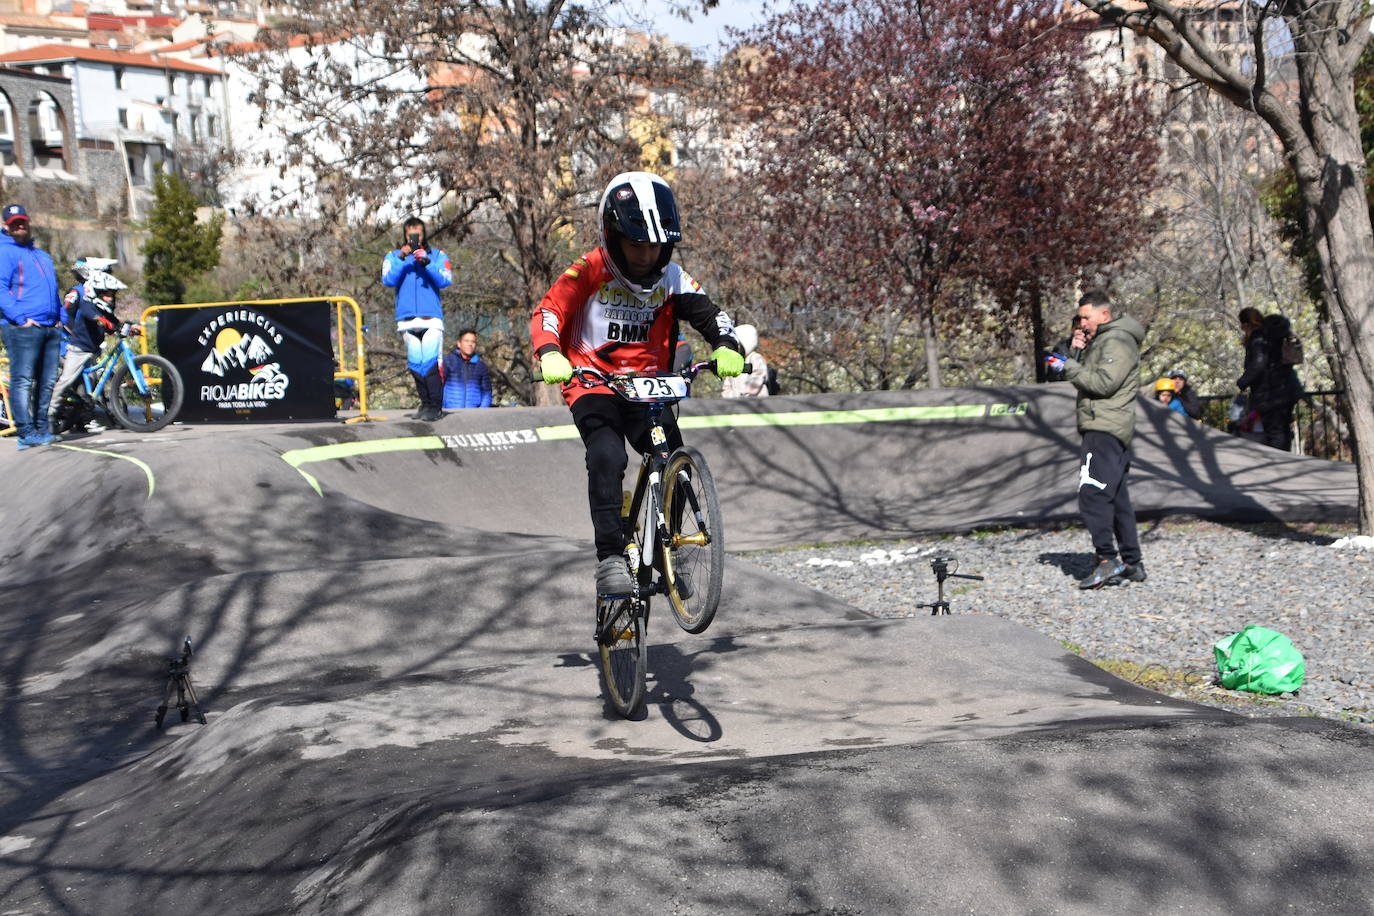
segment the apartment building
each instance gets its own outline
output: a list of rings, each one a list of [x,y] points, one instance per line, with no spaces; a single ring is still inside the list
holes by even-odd
[[[225,128],[223,76],[217,68],[179,59],[117,50],[51,44],[0,54],[0,67],[7,68],[10,84],[23,80],[23,74],[66,82],[66,93],[52,92],[53,85],[35,85],[18,101],[4,79],[0,79],[0,152],[4,157],[4,166],[43,179],[64,178],[97,186],[103,210],[122,191],[127,194],[134,216],[146,211],[147,193],[158,168],[184,167],[190,159],[208,154],[223,144]]]

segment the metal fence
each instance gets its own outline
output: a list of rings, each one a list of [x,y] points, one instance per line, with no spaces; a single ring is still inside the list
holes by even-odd
[[[1294,411],[1293,449],[1295,453],[1343,461],[1353,461],[1351,432],[1343,390],[1305,392]],[[1246,437],[1258,439],[1259,434],[1242,431],[1230,417],[1231,396],[1205,396],[1199,398],[1203,409],[1202,421],[1212,427]]]

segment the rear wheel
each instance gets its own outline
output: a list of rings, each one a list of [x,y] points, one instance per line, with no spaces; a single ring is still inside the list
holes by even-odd
[[[678,624],[689,633],[700,633],[710,625],[716,613],[722,588],[725,553],[719,502],[713,479],[702,455],[694,448],[684,447],[675,451],[670,458],[664,475],[664,510],[669,539],[667,555],[664,560],[669,601]]]
[[[95,418],[94,411],[88,402],[76,395],[70,387],[60,400],[52,421],[52,433],[61,434],[71,431],[83,432],[88,423]],[[79,378],[76,384],[81,384]]]
[[[140,355],[133,358],[136,374],[131,374],[127,363],[119,365],[110,378],[107,399],[110,413],[119,424],[128,429],[140,432],[158,431],[174,421],[182,406],[184,395],[182,379],[173,364],[163,357],[154,355]],[[141,390],[139,383],[140,375],[144,383]]]
[[[644,639],[644,617],[637,611],[638,603],[630,599],[603,600],[600,604],[598,641],[603,674],[609,699],[619,714],[628,718],[637,712],[643,699],[647,661],[647,649]]]

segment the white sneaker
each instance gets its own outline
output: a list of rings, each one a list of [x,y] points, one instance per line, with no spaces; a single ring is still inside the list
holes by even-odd
[[[107,427],[96,420],[92,420],[86,424],[85,431],[92,433],[97,433],[107,431]]]

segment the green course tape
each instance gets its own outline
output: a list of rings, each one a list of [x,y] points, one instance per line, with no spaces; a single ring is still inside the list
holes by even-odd
[[[442,439],[436,436],[417,436],[352,442],[290,450],[281,454],[282,458],[302,475],[318,495],[322,496],[322,490],[316,478],[301,469],[300,465],[320,461],[349,458],[372,454],[419,450],[442,449],[446,447]]]
[[[1022,415],[1028,412],[1028,403],[1017,403],[917,406],[840,410],[729,414],[705,416],[680,417],[677,425],[682,429],[702,429],[815,426],[822,425],[965,419]],[[418,436],[351,442],[291,450],[283,453],[282,458],[302,475],[318,495],[323,495],[318,480],[302,469],[301,465],[320,461],[349,458],[372,454],[446,448],[443,438],[438,436]],[[536,427],[534,431],[539,441],[554,441],[580,438],[573,424]]]
[[[1028,404],[984,404],[898,407],[843,410],[729,414],[705,416],[678,417],[679,429],[738,428],[773,426],[780,427],[864,423],[897,422],[919,420],[973,419],[989,416],[1023,415],[1027,412]],[[536,433],[541,440],[557,440],[577,438],[579,434],[571,424],[536,428]]]
[[[110,451],[88,448],[57,442],[56,447],[77,451],[117,458],[131,462],[143,470],[147,481],[147,498],[151,499],[155,489],[155,478],[151,467],[139,459],[126,455]]]

